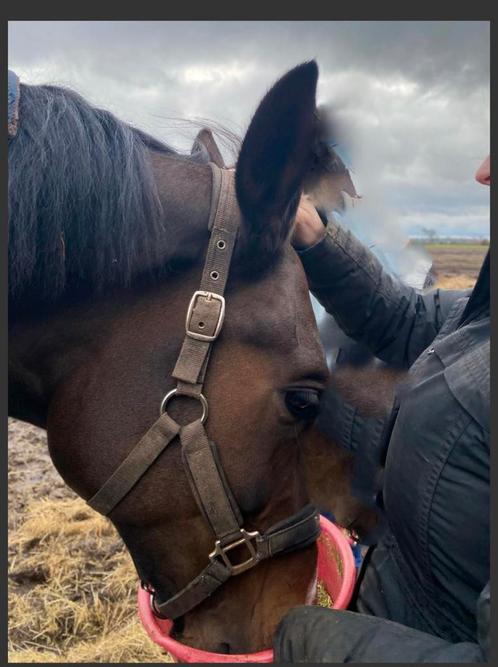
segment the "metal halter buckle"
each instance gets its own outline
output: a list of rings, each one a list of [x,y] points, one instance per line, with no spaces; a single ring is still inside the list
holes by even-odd
[[[209,291],[197,290],[193,295],[190,302],[186,318],[186,335],[197,340],[212,342],[216,339],[221,329],[223,323],[225,312],[225,300],[223,296]],[[195,332],[190,329],[190,321],[198,298],[204,298],[207,302],[216,301],[220,303],[218,318],[214,333],[211,335]]]
[[[250,532],[240,528],[241,538],[225,546],[221,545],[220,540],[216,540],[215,544],[215,548],[209,555],[210,561],[219,556],[230,570],[231,575],[237,575],[249,569],[258,563],[260,556],[251,540],[257,540],[262,538],[258,531]],[[250,558],[238,564],[233,564],[227,556],[227,552],[242,545],[246,546],[250,554]]]

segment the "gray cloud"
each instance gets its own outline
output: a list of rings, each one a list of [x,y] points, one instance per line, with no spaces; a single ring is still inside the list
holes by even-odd
[[[287,69],[305,60],[316,58],[320,67],[319,101],[332,104],[344,128],[357,177],[366,196],[372,194],[383,201],[401,227],[415,233],[420,226],[441,226],[441,233],[488,234],[489,191],[473,182],[473,173],[489,151],[489,22],[288,22],[10,22],[9,27],[9,65],[28,83],[57,83],[73,87],[96,104],[110,109],[122,118],[184,149],[190,145],[194,132],[169,119],[202,116],[225,124],[242,133],[264,92]]]

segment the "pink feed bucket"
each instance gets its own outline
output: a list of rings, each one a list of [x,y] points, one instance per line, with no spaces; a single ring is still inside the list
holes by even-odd
[[[320,518],[321,534],[318,540],[318,579],[323,585],[333,601],[333,609],[345,609],[351,598],[355,582],[356,572],[354,558],[348,539],[341,530],[322,515]],[[138,608],[140,619],[150,638],[167,651],[177,662],[196,663],[268,663],[273,662],[273,649],[248,654],[222,654],[204,651],[190,647],[171,638],[172,621],[157,618],[152,612],[150,604],[150,594],[140,587],[138,593]]]

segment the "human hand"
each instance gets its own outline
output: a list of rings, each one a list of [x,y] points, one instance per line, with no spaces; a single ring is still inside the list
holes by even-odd
[[[301,248],[309,247],[315,244],[325,236],[325,227],[316,209],[308,196],[303,194],[300,201],[296,215],[291,240],[292,244],[296,247]]]

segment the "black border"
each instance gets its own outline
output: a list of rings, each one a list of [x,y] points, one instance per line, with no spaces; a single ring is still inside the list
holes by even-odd
[[[7,420],[8,407],[7,394],[7,353],[8,349],[7,312],[7,256],[8,234],[7,198],[8,186],[7,177],[8,165],[7,161],[8,135],[4,124],[1,167],[2,172],[0,201],[2,202],[2,221],[0,243],[2,254],[0,265],[0,321],[2,325],[1,330],[0,357],[1,361],[0,406],[2,418],[1,440],[0,447],[1,457],[0,464],[2,472],[1,495],[1,543],[0,547],[1,557],[1,570],[4,576],[5,585],[1,587],[0,619],[0,628],[8,630],[7,595],[8,515],[8,448],[7,443],[8,439]],[[3,109],[7,109],[7,66],[1,68],[1,103]],[[2,45],[2,60],[7,61],[8,54],[7,47],[7,22],[2,22],[1,26],[0,41]],[[7,665],[7,632],[0,631],[0,657]]]
[[[30,6],[25,2],[7,7],[6,16],[8,20],[130,20],[175,20],[224,21],[228,20],[251,21],[310,21],[329,20],[340,21],[351,20],[374,21],[416,20],[439,21],[484,21],[491,20],[491,12],[481,4],[455,3],[449,8],[438,7],[436,3],[425,3],[425,7],[420,1],[411,5],[396,2],[370,3],[365,7],[355,4],[347,5],[343,3],[293,3],[289,2],[255,3],[238,3],[233,0],[221,2],[205,2],[196,6],[192,3],[181,3],[162,5],[156,2],[140,2],[140,7],[116,3],[113,9],[110,2],[105,6],[87,2],[79,6],[62,1],[35,3]]]

